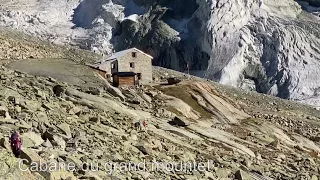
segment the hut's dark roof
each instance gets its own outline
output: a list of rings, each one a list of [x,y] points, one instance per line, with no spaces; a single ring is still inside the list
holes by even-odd
[[[106,72],[106,71],[101,69],[98,67],[88,65],[90,66],[88,67],[92,67],[91,68],[99,71]]]
[[[137,74],[133,72],[116,72],[111,75],[113,76],[118,75],[116,76],[123,77],[134,76]]]

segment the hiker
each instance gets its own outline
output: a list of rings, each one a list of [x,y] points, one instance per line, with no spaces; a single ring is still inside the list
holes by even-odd
[[[15,156],[15,157],[19,157],[21,152],[21,141],[19,132],[15,131],[14,134],[13,132],[10,138],[10,142],[12,151]]]
[[[147,124],[146,120],[140,120],[134,124],[135,129],[138,131],[142,131],[142,130],[146,131]]]
[[[142,126],[144,130],[145,131],[146,131],[147,125],[147,124],[146,120],[143,120],[142,122]]]
[[[141,129],[140,121],[139,121],[135,123],[134,124],[134,128],[138,131],[142,130]]]

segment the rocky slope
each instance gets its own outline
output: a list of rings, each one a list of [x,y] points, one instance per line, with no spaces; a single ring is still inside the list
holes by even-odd
[[[91,87],[66,84],[49,77],[34,76],[8,69],[2,66],[0,70],[0,145],[1,171],[3,179],[15,179],[22,176],[31,179],[155,179],[163,178],[170,179],[306,179],[318,180],[320,171],[320,144],[319,140],[320,128],[320,112],[312,107],[255,93],[242,91],[203,80],[187,80],[188,76],[174,71],[155,67],[154,80],[178,75],[186,80],[177,85],[161,85],[161,83],[150,84],[140,88],[129,88],[117,89],[103,82]],[[22,169],[30,168],[26,171],[21,171],[18,166],[20,161],[12,156],[8,144],[8,137],[13,130],[17,130],[21,133],[23,145],[21,159],[25,159]],[[63,164],[73,163],[78,168],[72,169],[36,170],[30,162],[41,162]],[[147,118],[147,127],[144,132],[134,128],[134,123]],[[196,169],[187,165],[182,169],[180,163],[204,163],[206,168]],[[152,169],[152,163],[156,162],[169,165]]]
[[[11,30],[10,29],[1,27],[0,30],[0,42],[1,40],[0,49],[0,61],[8,60],[6,61],[25,59],[42,59],[46,58],[53,59],[67,59],[71,60],[75,62],[82,63],[93,61],[95,61],[101,58],[100,56],[94,53],[69,46],[64,46],[56,45],[47,41],[42,40],[35,37],[30,36],[20,32]]]

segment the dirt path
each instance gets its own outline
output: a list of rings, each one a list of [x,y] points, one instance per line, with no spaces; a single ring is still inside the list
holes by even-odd
[[[37,76],[52,77],[59,81],[64,82],[75,85],[88,86],[96,86],[101,84],[100,80],[94,76],[94,71],[90,68],[84,65],[81,65],[67,59],[30,59],[26,60],[21,60],[13,61],[7,64],[8,69],[16,70]]]

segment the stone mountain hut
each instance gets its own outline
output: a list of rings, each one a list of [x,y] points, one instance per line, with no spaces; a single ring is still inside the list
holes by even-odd
[[[144,84],[152,82],[152,61],[153,57],[136,48],[129,49],[114,53],[109,56],[101,61],[91,65],[90,66],[95,69],[104,77],[110,82],[112,82],[114,86],[118,87],[119,86],[129,86],[139,84]]]

